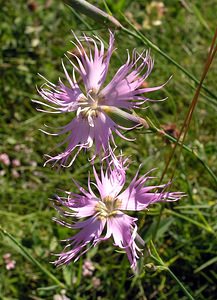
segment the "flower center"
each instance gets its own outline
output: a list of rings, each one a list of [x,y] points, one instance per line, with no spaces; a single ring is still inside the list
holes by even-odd
[[[117,198],[115,199],[110,196],[107,196],[101,200],[96,204],[95,209],[97,213],[98,213],[100,217],[105,218],[111,217],[117,214],[119,209],[121,205],[121,201]]]
[[[100,109],[100,105],[103,101],[103,98],[98,95],[95,91],[89,91],[86,98],[81,98],[79,101],[80,106],[77,112],[77,116],[81,114],[82,118],[83,118],[87,119],[90,126],[93,127],[94,127],[94,119],[98,116],[98,112]]]

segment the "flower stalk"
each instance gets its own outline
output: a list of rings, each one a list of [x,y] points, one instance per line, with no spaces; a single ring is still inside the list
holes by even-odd
[[[194,298],[186,288],[183,284],[172,271],[167,265],[161,258],[152,240],[149,242],[148,249],[150,257],[154,260],[154,262],[158,264],[157,266],[153,266],[157,269],[160,270],[164,270],[168,272],[171,277],[175,280],[182,290],[187,297],[191,300],[195,300]]]

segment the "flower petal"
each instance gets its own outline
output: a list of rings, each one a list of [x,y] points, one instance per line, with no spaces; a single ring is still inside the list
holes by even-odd
[[[72,250],[62,252],[62,253],[58,255],[59,257],[57,261],[54,262],[58,266],[70,263],[71,260],[75,260],[79,259],[79,257],[87,251],[86,246],[90,243],[90,247],[98,242],[101,234],[105,225],[105,220],[102,220],[94,216],[90,218],[83,222],[79,222],[74,225],[73,228],[79,228],[80,230],[76,235],[66,241],[71,242],[65,247],[64,251],[65,250],[70,247],[71,249]]]
[[[87,92],[92,91],[97,92],[101,86],[104,82],[107,74],[110,59],[112,54],[114,41],[114,36],[112,32],[110,32],[109,48],[108,49],[107,55],[105,58],[104,47],[103,42],[99,38],[95,36],[95,39],[85,36],[81,39],[87,44],[88,49],[90,49],[88,56],[80,40],[74,34],[77,44],[73,43],[76,47],[79,52],[79,57],[71,53],[76,59],[78,63],[79,67],[79,72],[82,77]],[[92,54],[91,47],[91,42],[94,46],[94,55]],[[97,45],[96,40],[100,41],[100,50]]]
[[[82,98],[86,98],[82,92],[81,91],[77,83],[73,71],[73,79],[70,77],[62,61],[62,65],[67,79],[70,85],[70,88],[64,85],[60,79],[59,84],[60,85],[55,85],[47,81],[38,91],[44,100],[55,105],[54,107],[48,106],[45,102],[45,104],[41,103],[41,104],[49,107],[60,112],[67,112],[74,111],[78,109],[78,101]]]
[[[151,72],[153,67],[153,61],[150,56],[149,52],[146,52],[146,56],[144,58],[141,54],[137,54],[134,50],[132,61],[130,61],[129,53],[127,61],[117,72],[114,76],[110,83],[99,93],[105,99],[104,101],[105,105],[109,105],[128,109],[136,108],[140,105],[144,103],[144,101],[149,100],[149,99],[141,95],[142,93],[157,90],[163,86],[153,88],[139,89],[142,85]],[[140,74],[146,67],[145,73],[141,77]],[[136,67],[137,62],[140,62],[140,66]]]
[[[101,169],[101,175],[99,179],[99,177],[95,169],[94,167],[93,169],[96,182],[96,185],[100,194],[101,199],[103,199],[108,196],[114,198],[119,194],[125,183],[125,169],[126,169],[125,165],[127,161],[128,160],[122,160],[122,158],[118,159],[119,164],[117,166],[112,160],[110,163],[107,168],[104,174],[103,167],[102,165]]]
[[[135,223],[136,219],[122,213],[118,213],[115,217],[111,218],[108,218],[107,223],[108,232],[113,235],[114,241],[114,245],[115,245],[125,250],[129,260],[132,268],[136,270],[136,268],[138,256],[137,252],[140,251],[135,242],[135,238],[137,230],[137,227]]]
[[[138,171],[137,173],[128,187],[125,191],[121,193],[118,197],[121,201],[121,209],[126,210],[139,211],[147,208],[151,204],[156,202],[169,201],[176,201],[180,199],[184,195],[183,193],[165,192],[165,188],[166,189],[170,183],[161,185],[151,186],[144,186],[148,180],[153,177],[148,177],[145,175],[137,179],[138,175]],[[155,192],[151,191],[155,190]]]

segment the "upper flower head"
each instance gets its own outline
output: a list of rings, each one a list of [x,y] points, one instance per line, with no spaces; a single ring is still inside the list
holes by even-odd
[[[113,236],[114,244],[115,245],[125,250],[132,268],[136,269],[136,263],[140,250],[135,242],[137,234],[136,218],[127,215],[124,211],[138,211],[146,209],[149,205],[159,201],[174,201],[179,199],[183,193],[175,193],[165,192],[165,188],[169,185],[152,186],[148,186],[147,182],[151,177],[145,175],[139,178],[137,173],[128,187],[122,192],[125,182],[125,173],[126,167],[124,167],[127,160],[119,160],[119,166],[123,167],[117,169],[113,162],[109,165],[105,172],[101,169],[101,175],[99,176],[94,168],[95,181],[94,185],[98,191],[96,194],[92,189],[89,180],[88,185],[88,192],[76,183],[76,184],[82,194],[68,193],[68,198],[57,197],[57,201],[62,205],[66,207],[65,211],[58,206],[56,207],[64,217],[71,217],[79,219],[89,217],[85,220],[72,224],[59,219],[57,222],[70,228],[80,230],[77,234],[66,240],[69,244],[66,247],[64,252],[60,254],[56,264],[59,265],[66,264],[73,260],[77,259],[90,248],[91,245],[94,245]],[[103,237],[102,235],[105,228],[107,229]]]
[[[110,140],[115,145],[112,133],[114,132],[123,138],[128,139],[121,134],[120,129],[129,130],[140,123],[141,119],[129,113],[129,110],[137,108],[147,100],[148,98],[142,94],[160,89],[164,85],[150,88],[142,88],[143,83],[151,72],[153,65],[153,61],[150,56],[149,52],[139,54],[134,50],[131,58],[128,52],[127,61],[118,70],[111,81],[103,87],[108,70],[110,60],[113,50],[114,36],[111,31],[108,49],[105,53],[103,41],[94,35],[94,38],[84,36],[79,40],[74,34],[75,40],[73,43],[77,49],[76,54],[72,53],[73,61],[69,59],[73,67],[71,75],[69,74],[62,61],[63,68],[68,85],[67,87],[60,79],[57,85],[48,81],[40,88],[39,93],[47,103],[34,101],[52,109],[52,113],[66,113],[75,112],[76,114],[69,124],[61,128],[59,132],[53,135],[69,134],[62,144],[67,143],[65,151],[49,159],[48,161],[60,161],[63,165],[67,163],[69,157],[73,151],[72,160],[68,163],[71,165],[82,148],[89,148],[95,143],[95,153],[94,157],[103,151],[105,155],[109,155],[111,152]],[[128,122],[130,126],[126,128],[115,122],[110,116],[112,113],[120,116],[129,121],[133,121],[133,126]],[[77,73],[83,81],[84,89],[80,88],[76,80],[75,73]]]

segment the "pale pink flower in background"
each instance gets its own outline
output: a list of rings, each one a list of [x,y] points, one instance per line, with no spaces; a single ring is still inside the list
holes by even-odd
[[[6,268],[7,270],[11,270],[15,268],[16,262],[15,260],[10,260],[12,261],[8,261],[6,264]]]
[[[9,157],[6,153],[2,153],[1,155],[0,153],[0,162],[2,162],[5,166],[9,166],[10,165],[10,161]]]
[[[135,242],[137,236],[137,227],[136,223],[137,219],[126,214],[127,211],[138,211],[146,209],[150,205],[156,202],[163,201],[175,201],[181,198],[184,194],[177,192],[170,193],[165,191],[169,184],[166,185],[152,186],[147,185],[148,180],[152,178],[146,174],[138,178],[138,171],[132,181],[126,189],[122,192],[125,182],[125,175],[127,158],[124,161],[120,158],[119,163],[123,169],[117,168],[112,161],[104,173],[103,166],[99,177],[94,167],[95,183],[91,183],[98,189],[97,195],[92,189],[90,179],[88,183],[88,191],[82,188],[79,184],[75,182],[82,195],[72,193],[68,193],[68,197],[57,197],[57,201],[67,210],[64,210],[58,206],[55,208],[65,217],[73,220],[69,223],[63,220],[56,220],[60,225],[79,230],[79,232],[65,241],[69,243],[54,264],[59,265],[68,264],[71,260],[75,261],[91,247],[96,245],[100,242],[108,239],[112,236],[114,241],[114,245],[122,249],[126,252],[132,268],[136,270],[138,255],[141,251]],[[81,219],[82,218],[88,218],[78,222],[74,222],[73,218]],[[107,232],[102,237],[104,229]]]
[[[6,261],[10,259],[11,258],[11,254],[10,253],[6,253],[3,255],[3,259]]]
[[[66,292],[64,289],[60,291],[60,294],[56,294],[53,296],[53,300],[69,300],[71,299],[66,296],[66,294],[65,296]]]
[[[22,150],[22,145],[16,144],[18,145],[15,145],[14,149],[15,151],[19,151]]]
[[[69,82],[67,87],[60,79],[57,85],[52,83],[47,80],[38,91],[45,101],[32,100],[53,110],[51,111],[37,109],[44,112],[75,114],[67,125],[59,128],[59,132],[53,133],[43,132],[53,135],[69,134],[60,145],[67,144],[66,149],[61,153],[47,160],[47,162],[53,161],[55,162],[60,161],[62,165],[66,165],[70,166],[74,161],[81,149],[88,149],[95,145],[93,158],[98,155],[107,156],[112,153],[114,147],[116,147],[113,136],[113,132],[125,140],[129,140],[119,130],[130,130],[145,121],[131,113],[132,109],[139,108],[145,101],[150,100],[147,96],[147,93],[158,90],[163,87],[163,85],[155,87],[144,87],[142,86],[151,72],[153,67],[153,61],[148,51],[138,54],[135,49],[130,58],[129,52],[126,62],[121,66],[108,84],[104,86],[109,66],[110,59],[113,51],[114,38],[114,34],[110,31],[110,38],[107,52],[105,52],[104,45],[101,39],[95,36],[94,38],[83,36],[80,40],[74,35],[76,43],[72,42],[76,48],[77,54],[70,53],[75,61],[72,61],[68,58],[73,68],[69,75],[63,63],[62,64],[66,79]],[[116,122],[114,116],[121,118],[126,121],[127,127],[122,126]],[[84,89],[81,88],[76,80],[75,73],[78,73],[83,82]],[[87,45],[88,53],[84,47],[84,43]],[[94,50],[90,49],[93,45]]]
[[[94,276],[92,279],[92,284],[95,289],[97,289],[101,284],[101,280],[98,278]]]
[[[37,162],[32,160],[32,161],[29,162],[29,165],[33,167],[37,167]]]
[[[93,264],[90,260],[85,260],[82,266],[82,274],[84,277],[91,276],[92,276],[95,269],[94,265]]]
[[[11,259],[11,254],[9,253],[7,253],[3,255],[3,257],[5,264],[6,269],[9,270],[15,269],[16,261]]]
[[[53,300],[63,300],[63,299],[62,295],[58,294],[56,294],[53,296]]]
[[[16,159],[13,159],[12,161],[12,165],[15,167],[19,167],[21,164],[20,160]]]
[[[14,169],[13,168],[11,173],[13,178],[19,178],[20,177],[20,173],[16,170]]]

